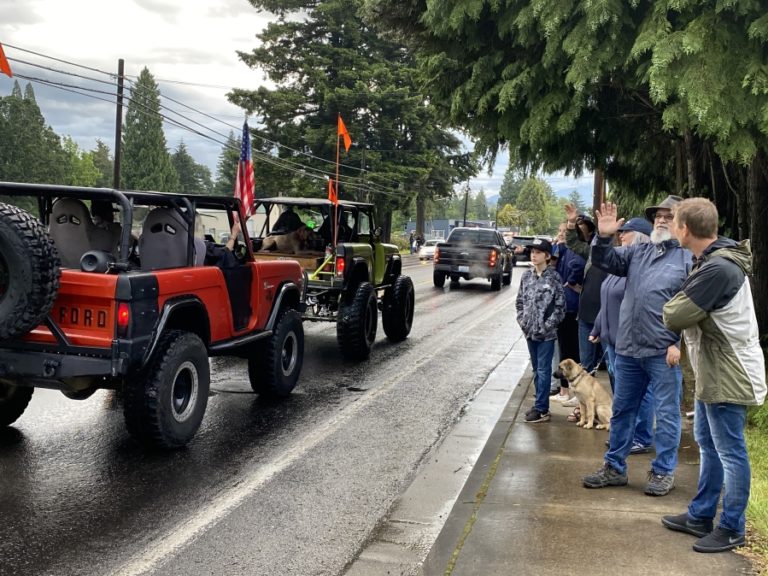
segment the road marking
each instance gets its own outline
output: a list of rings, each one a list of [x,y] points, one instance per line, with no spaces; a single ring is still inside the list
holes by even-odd
[[[212,499],[209,505],[171,529],[166,535],[160,536],[149,546],[111,573],[112,576],[138,576],[146,574],[166,561],[174,554],[224,517],[275,476],[285,470],[339,429],[342,425],[384,393],[388,392],[399,382],[420,371],[423,365],[433,361],[433,355],[426,355],[382,385],[372,389],[342,412],[321,424],[271,463],[261,464],[255,469],[242,472],[243,481],[229,490]],[[491,318],[500,315],[501,310],[513,304],[515,299],[502,300],[500,307],[489,307],[489,311],[479,314],[474,321],[459,332],[444,331],[441,340],[452,340],[462,338],[470,331],[486,323]],[[442,349],[444,344],[439,342],[436,349]]]

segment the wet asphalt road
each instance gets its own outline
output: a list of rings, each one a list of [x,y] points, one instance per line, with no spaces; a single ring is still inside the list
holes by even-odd
[[[522,268],[516,268],[511,286],[492,293],[486,281],[462,282],[458,289],[432,287],[432,263],[414,264],[404,269],[416,286],[416,316],[410,337],[404,343],[389,344],[380,327],[370,360],[358,364],[343,360],[337,350],[334,325],[306,323],[305,361],[299,385],[287,401],[264,401],[251,393],[244,361],[229,359],[212,360],[212,394],[200,432],[184,450],[168,453],[146,453],[132,443],[125,430],[120,401],[113,392],[99,391],[86,401],[70,401],[56,391],[37,389],[29,408],[14,426],[0,431],[0,575],[284,575],[338,575],[353,558],[400,492],[409,484],[425,453],[449,431],[464,406],[520,335],[514,319],[514,298]]]

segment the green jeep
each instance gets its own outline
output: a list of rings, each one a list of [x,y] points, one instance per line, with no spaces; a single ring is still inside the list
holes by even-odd
[[[411,330],[415,301],[413,283],[409,277],[402,275],[402,262],[397,246],[381,242],[381,229],[375,226],[373,204],[340,201],[336,205],[326,199],[280,197],[255,200],[255,212],[248,224],[256,260],[291,259],[298,261],[307,273],[308,279],[305,320],[337,323],[337,339],[342,354],[347,358],[361,360],[369,356],[377,332],[378,310],[382,311],[382,325],[387,338],[393,342],[403,341]]]

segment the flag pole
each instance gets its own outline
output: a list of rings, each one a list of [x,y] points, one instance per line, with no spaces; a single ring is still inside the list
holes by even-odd
[[[335,181],[336,201],[334,204],[334,228],[333,226],[334,234],[334,251],[337,244],[338,228],[338,205],[339,185],[338,187],[339,179],[339,167],[340,155],[339,136],[340,136],[338,128],[339,125],[340,113],[337,113],[337,122],[336,153],[336,168]]]

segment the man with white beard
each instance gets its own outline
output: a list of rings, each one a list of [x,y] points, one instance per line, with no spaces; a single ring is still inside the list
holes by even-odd
[[[672,234],[673,208],[682,198],[670,195],[658,205],[646,208],[646,216],[653,224],[650,243],[614,248],[614,235],[625,219],[617,219],[617,206],[612,203],[603,204],[598,214],[598,238],[592,249],[592,264],[614,275],[627,277],[625,296],[621,306],[616,344],[616,379],[608,449],[601,470],[582,478],[586,488],[601,488],[609,486],[623,486],[628,483],[626,461],[631,449],[637,412],[648,387],[652,389],[655,407],[656,425],[655,437],[656,457],[652,462],[645,494],[652,496],[664,496],[673,488],[681,426],[680,402],[682,379],[680,367],[679,336],[664,326],[662,317],[663,305],[677,293],[689,274],[692,263],[692,253],[681,247]]]

